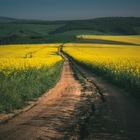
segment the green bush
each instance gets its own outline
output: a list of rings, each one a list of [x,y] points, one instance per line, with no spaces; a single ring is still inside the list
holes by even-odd
[[[7,76],[3,74],[1,74],[0,83],[0,112],[8,112],[22,107],[28,102],[26,101],[32,100],[38,97],[48,90],[53,86],[54,86],[57,81],[58,81],[59,77],[61,71],[62,61],[61,61],[50,67],[43,67],[39,69],[33,68],[32,68],[25,70],[21,70],[23,71],[16,70],[12,73]]]

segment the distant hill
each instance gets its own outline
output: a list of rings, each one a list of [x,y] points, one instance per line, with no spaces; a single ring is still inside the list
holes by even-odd
[[[19,21],[19,19],[7,17],[0,17],[0,23],[5,23],[16,22],[18,19]]]
[[[54,30],[49,32],[50,35],[59,34],[66,33],[64,32],[69,32],[72,34],[73,31],[79,32],[80,30],[81,34],[83,32],[84,34],[90,32],[97,34],[103,34],[126,35],[136,35],[140,34],[140,17],[111,17],[99,18],[82,20],[78,20],[60,21],[34,20],[18,19],[6,17],[0,17],[0,23],[11,23],[26,24],[30,24],[49,25],[62,25],[64,26],[60,26]]]
[[[55,31],[51,32],[51,34],[56,34],[63,33],[68,31],[79,30],[88,30],[105,34],[112,34],[129,35],[135,35],[140,34],[140,18],[138,17],[112,17],[108,18],[101,18],[85,20],[79,20],[69,21],[65,22],[65,25],[61,27],[56,29]]]
[[[30,19],[32,20],[28,19],[21,19],[8,17],[4,17],[0,16],[0,24],[5,23],[5,24],[8,23],[12,23],[27,24],[60,24],[66,22],[64,21],[56,21],[42,20]]]
[[[14,18],[0,17],[0,44],[23,43],[40,43],[71,42],[77,42],[77,38],[76,37],[77,35],[88,34],[93,34],[112,35],[140,35],[140,17],[112,17],[100,18],[83,20],[79,20],[59,21],[54,21],[36,20],[16,19]]]

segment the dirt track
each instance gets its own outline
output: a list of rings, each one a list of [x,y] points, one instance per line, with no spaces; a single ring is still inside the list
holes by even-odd
[[[39,99],[38,104],[30,110],[24,113],[23,113],[9,121],[7,124],[1,125],[0,126],[0,140],[36,140],[45,139],[50,140],[48,139],[62,138],[66,137],[67,133],[68,130],[69,132],[72,126],[73,128],[74,122],[73,115],[76,111],[76,107],[77,107],[81,99],[80,100],[81,87],[79,83],[74,79],[73,74],[70,68],[69,62],[66,58],[63,68],[62,73],[60,80],[56,86],[43,96]]]
[[[87,79],[86,85],[82,85],[76,80],[74,78],[72,71],[70,67],[69,61],[64,55],[65,59],[60,80],[55,87],[38,99],[36,106],[26,112],[22,113],[18,116],[12,119],[7,123],[0,126],[0,140],[56,140],[54,139],[61,140],[119,140],[140,140],[140,115],[139,104],[133,99],[129,96],[123,91],[109,84],[105,81],[79,66],[78,67],[79,70],[86,75]],[[101,91],[101,93],[105,95],[105,100],[104,102],[100,100],[100,96],[96,90],[94,83],[98,86]],[[94,101],[95,109],[93,103]]]
[[[64,62],[62,71],[60,79],[56,86],[49,91],[50,92],[46,93],[41,97],[39,99],[36,106],[25,112],[24,112],[8,121],[8,123],[0,125],[0,140],[51,140],[56,139],[65,140],[69,140],[75,139],[73,140],[81,139],[82,134],[79,134],[84,131],[83,126],[85,121],[93,111],[92,110],[92,96],[90,99],[90,96],[85,96],[83,91],[87,91],[87,95],[88,93],[92,94],[92,87],[91,89],[87,88],[86,90],[83,90],[83,86],[76,80],[75,79],[72,71],[70,67],[69,60],[64,56],[63,56],[65,61]],[[62,52],[61,55],[63,55]]]

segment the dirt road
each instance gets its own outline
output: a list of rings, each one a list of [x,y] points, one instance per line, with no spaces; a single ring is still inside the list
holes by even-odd
[[[95,76],[94,74],[79,66],[78,65],[78,69],[86,76],[87,80],[85,84],[80,84],[74,77],[73,73],[71,69],[69,60],[64,56],[63,56],[65,60],[60,80],[55,87],[38,99],[36,106],[12,119],[7,123],[0,126],[0,140],[64,140],[140,140],[140,114],[139,103],[129,96],[123,91],[108,83],[100,78]],[[98,87],[100,91],[105,96],[105,100],[101,100],[101,96],[98,92]]]
[[[0,140],[42,140],[63,139],[70,139],[74,138],[78,139],[79,135],[78,121],[78,116],[80,116],[79,120],[80,119],[81,119],[80,113],[83,113],[83,111],[81,112],[79,108],[81,108],[86,100],[85,98],[81,97],[81,86],[78,81],[75,80],[71,69],[69,63],[69,61],[66,57],[63,66],[63,68],[60,80],[55,87],[45,94],[38,100],[37,105],[28,111],[23,113],[16,117],[12,119],[7,123],[2,125],[0,125]]]

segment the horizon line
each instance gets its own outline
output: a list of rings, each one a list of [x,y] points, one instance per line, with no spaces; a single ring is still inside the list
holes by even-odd
[[[7,18],[15,20],[25,20],[30,21],[28,20],[41,21],[69,21],[84,20],[90,20],[94,19],[109,18],[140,18],[140,16],[104,16],[98,17],[84,18],[79,18],[69,19],[71,18],[67,19],[52,19],[38,18],[39,19],[35,18],[22,18],[16,17],[4,16],[0,16],[0,18]]]

